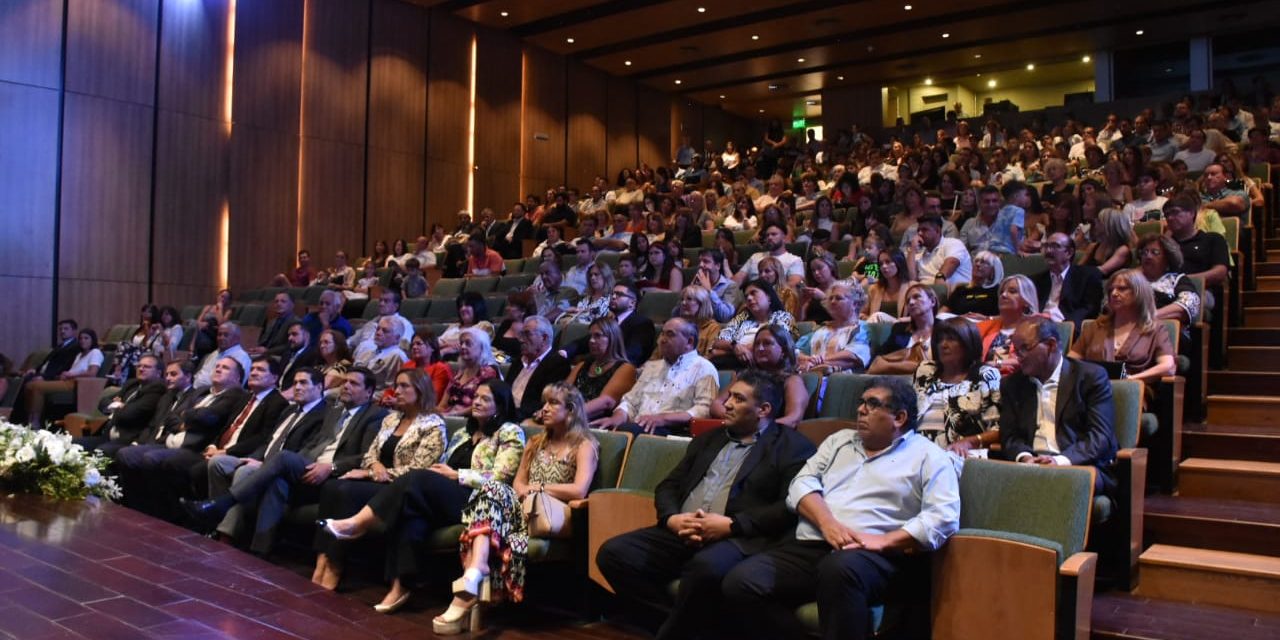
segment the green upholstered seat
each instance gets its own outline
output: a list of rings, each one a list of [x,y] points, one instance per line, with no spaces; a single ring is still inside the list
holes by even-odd
[[[372,320],[378,316],[379,306],[378,301],[374,300],[370,300],[365,306],[361,314],[361,319],[368,321]],[[402,307],[399,312],[403,315],[404,312]]]
[[[432,304],[431,300],[420,298],[402,300],[400,308],[400,314],[411,321],[425,318]],[[448,306],[446,302],[443,306]]]
[[[519,274],[522,270],[526,259],[520,258],[522,259],[510,259],[504,260],[504,274]]]
[[[240,309],[235,319],[236,323],[243,327],[259,327],[264,324],[267,316],[267,311],[265,306],[261,304],[245,304]]]
[[[567,345],[587,336],[589,332],[589,325],[576,322],[570,322],[561,329],[557,337],[556,343],[561,346]]]
[[[1088,469],[1073,467],[1051,468],[968,458],[964,465],[960,486],[961,502],[960,535],[995,536],[1053,549],[1057,552],[1059,563],[1085,548],[1088,531],[1093,475]]]
[[[118,343],[130,338],[137,329],[139,325],[125,324],[115,324],[100,338],[100,344],[104,346],[109,345],[113,347]]]
[[[1113,425],[1117,443],[1118,449],[1128,449],[1136,447],[1138,443],[1141,416],[1143,387],[1140,382],[1132,380],[1113,380],[1112,389],[1115,412]]]
[[[874,376],[863,374],[842,374],[829,375],[826,379],[826,385],[816,413],[818,418],[852,418],[856,416],[856,411],[863,393],[870,384]]]
[[[1033,277],[1048,270],[1047,264],[1041,255],[1022,256],[1015,254],[999,254],[1006,276],[1020,274]]]
[[[302,300],[306,305],[310,306],[319,304],[321,295],[327,290],[327,286],[318,285],[306,287],[303,293]]]
[[[537,274],[540,266],[540,260],[530,259],[526,259],[522,267],[522,273],[526,274],[535,275]]]
[[[872,354],[876,354],[883,345],[888,342],[892,329],[893,323],[883,322],[867,322],[865,325],[867,329],[868,343]]]
[[[624,467],[618,482],[618,490],[644,491],[652,493],[656,487],[676,466],[683,457],[687,447],[687,441],[683,439],[661,437],[649,435],[639,435],[632,444],[627,454]]]
[[[499,281],[499,277],[495,276],[489,277],[478,277],[466,278],[464,284],[464,291],[485,294],[495,291]]]
[[[180,313],[181,321],[196,320],[202,307],[199,305],[187,305],[182,308]]]
[[[440,278],[431,289],[429,294],[431,298],[440,299],[453,299],[463,292],[465,279],[461,278]]]
[[[435,323],[451,323],[458,322],[458,316],[456,303],[454,300],[438,299],[433,299],[427,311],[425,317],[427,321]]]
[[[519,271],[512,272],[508,271],[509,275],[504,276],[499,279],[496,291],[501,292],[508,292],[514,289],[519,288],[527,287],[532,284],[536,276],[534,274],[522,273]]]
[[[670,291],[649,291],[642,296],[638,304],[637,310],[640,314],[649,318],[656,323],[663,323],[671,317],[673,312],[680,300],[680,292]]]

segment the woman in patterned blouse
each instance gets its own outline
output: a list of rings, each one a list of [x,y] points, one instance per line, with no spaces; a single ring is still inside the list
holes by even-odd
[[[361,467],[323,485],[319,507],[321,522],[326,524],[333,519],[350,517],[367,505],[370,500],[390,483],[416,469],[428,469],[442,460],[446,449],[446,430],[444,420],[433,411],[435,397],[430,379],[419,368],[399,372],[395,378],[395,409],[387,414],[364,456]],[[345,537],[334,536],[326,525],[316,534],[315,545],[319,553],[312,581],[328,589],[335,589],[340,579]]]
[[[334,537],[349,539],[359,537],[381,524],[392,542],[387,548],[386,576],[392,587],[375,609],[381,613],[393,613],[410,598],[410,591],[404,587],[404,578],[422,573],[433,557],[425,543],[433,531],[460,523],[463,509],[476,489],[489,481],[509,484],[516,474],[525,446],[524,432],[516,423],[518,418],[510,388],[501,380],[488,380],[478,387],[467,423],[452,435],[445,453],[446,462],[411,471],[382,490],[352,518],[330,521],[326,526]]]
[[[982,344],[978,332],[970,321],[957,317],[936,323],[932,334],[931,359],[922,362],[915,372],[913,382],[919,398],[919,425],[916,431],[963,458],[971,449],[983,449],[998,440],[1000,372],[981,361]]]
[[[463,330],[459,342],[459,358],[460,370],[449,383],[436,410],[445,415],[469,415],[475,392],[479,385],[488,380],[501,378],[492,350],[489,334],[474,327]]]
[[[762,327],[769,324],[776,324],[793,333],[795,323],[793,315],[786,311],[773,286],[761,278],[746,284],[743,290],[745,301],[743,308],[723,327],[711,350],[711,358],[718,368],[736,369],[751,365],[754,361],[753,350],[755,333]]]

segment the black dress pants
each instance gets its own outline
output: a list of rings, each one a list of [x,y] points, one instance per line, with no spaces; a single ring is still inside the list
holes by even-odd
[[[430,470],[414,470],[401,476],[380,491],[367,504],[386,527],[388,539],[385,576],[388,581],[421,574],[429,567],[435,554],[425,544],[434,530],[461,523],[461,514],[473,491],[470,487]]]

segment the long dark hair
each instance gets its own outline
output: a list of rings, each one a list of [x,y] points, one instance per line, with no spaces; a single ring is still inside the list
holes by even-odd
[[[764,292],[769,300],[770,309],[769,310],[770,314],[778,311],[785,310],[785,306],[782,302],[773,286],[762,278],[757,278],[748,282],[743,285],[742,290],[745,294],[746,290],[753,287],[759,289]],[[780,274],[780,278],[785,276]]]
[[[472,416],[467,417],[466,429],[468,434],[473,434],[479,429],[486,437],[491,436],[505,423],[519,423],[518,410],[510,387],[507,383],[495,378],[483,382],[478,386],[487,386],[493,395],[495,404],[495,413],[482,428],[477,420]]]

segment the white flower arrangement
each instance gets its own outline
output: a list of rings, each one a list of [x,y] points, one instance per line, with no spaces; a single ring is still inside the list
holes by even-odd
[[[41,494],[58,500],[83,499],[89,496],[118,500],[123,494],[114,476],[104,475],[110,461],[99,452],[87,452],[79,445],[73,443],[70,435],[32,429],[0,420],[0,486],[6,490]]]

